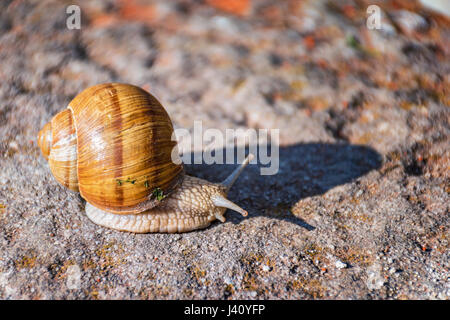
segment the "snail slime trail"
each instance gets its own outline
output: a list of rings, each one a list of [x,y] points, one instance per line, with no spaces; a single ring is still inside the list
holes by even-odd
[[[39,132],[38,143],[56,181],[66,187],[77,192],[86,200],[86,215],[95,224],[117,230],[138,233],[157,232],[166,233],[185,232],[206,228],[215,220],[226,222],[225,213],[228,208],[247,217],[247,212],[227,198],[228,192],[243,170],[254,157],[251,153],[222,183],[211,182],[185,174],[183,162],[172,162],[172,152],[177,143],[171,139],[174,133],[172,122],[165,109],[154,96],[139,87],[121,83],[107,83],[93,86],[81,92]]]

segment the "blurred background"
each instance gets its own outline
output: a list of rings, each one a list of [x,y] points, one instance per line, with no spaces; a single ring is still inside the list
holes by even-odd
[[[96,83],[111,81],[127,82],[144,87],[160,99],[169,112],[176,126],[191,128],[194,119],[203,120],[204,126],[222,129],[227,127],[282,128],[281,144],[289,144],[309,140],[343,139],[355,143],[369,144],[382,151],[388,151],[402,143],[409,135],[404,112],[423,117],[429,104],[448,105],[449,74],[448,69],[449,37],[449,1],[424,0],[420,1],[313,1],[215,0],[193,1],[1,1],[0,31],[1,37],[2,123],[12,116],[8,111],[14,107],[16,115],[24,115],[16,125],[9,119],[12,135],[23,134],[32,137],[36,126],[41,126],[49,120],[48,115],[60,110],[81,90]],[[5,106],[6,95],[31,91],[39,95],[32,101]],[[369,29],[367,7],[375,4],[380,9],[379,29]],[[69,29],[70,15],[66,10],[72,3],[80,7],[80,29]],[[415,120],[410,125],[419,125]]]
[[[450,103],[450,4],[448,0],[341,0],[198,0],[156,1],[134,0],[47,1],[1,0],[0,5],[0,249],[0,298],[178,298],[253,299],[258,298],[449,299],[448,223],[450,183],[449,107]],[[139,85],[156,96],[167,110],[176,128],[192,129],[195,120],[201,120],[205,129],[280,128],[280,172],[275,176],[261,177],[257,166],[250,166],[230,193],[230,198],[250,212],[247,220],[227,213],[227,222],[202,231],[180,235],[154,235],[138,236],[105,230],[90,223],[84,214],[84,200],[56,184],[36,144],[37,131],[84,89],[94,84],[116,81]],[[234,166],[187,166],[188,173],[214,181],[224,179]],[[66,278],[78,280],[80,290],[67,289]],[[80,15],[79,26],[74,16],[73,5],[78,6]]]

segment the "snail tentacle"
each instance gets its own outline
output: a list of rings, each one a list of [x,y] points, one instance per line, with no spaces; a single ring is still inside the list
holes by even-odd
[[[239,213],[244,217],[248,215],[248,212],[229,200],[224,197],[220,196],[214,196],[212,199],[213,203],[218,207],[226,208],[230,209]],[[222,220],[218,218],[220,220],[223,222]]]
[[[234,183],[242,172],[244,168],[248,165],[251,160],[253,160],[254,156],[253,154],[249,154],[240,166],[233,171],[221,184],[225,187],[227,192],[228,192]]]

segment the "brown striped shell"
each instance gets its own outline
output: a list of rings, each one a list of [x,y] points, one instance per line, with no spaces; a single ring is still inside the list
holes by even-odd
[[[116,83],[95,85],[83,91],[72,100],[67,108],[56,115],[39,133],[38,142],[44,156],[48,160],[50,168],[56,180],[69,189],[80,192],[81,196],[93,206],[105,211],[122,214],[139,213],[154,207],[158,204],[160,195],[170,195],[181,183],[184,176],[183,165],[172,163],[171,154],[177,142],[172,140],[173,128],[170,118],[165,110],[155,97],[142,89],[132,85]]]

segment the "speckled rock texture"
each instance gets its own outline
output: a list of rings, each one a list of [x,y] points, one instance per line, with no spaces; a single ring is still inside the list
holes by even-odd
[[[443,14],[421,6],[428,1],[313,1],[215,0],[193,1],[0,1],[0,299],[450,299],[449,271],[450,113],[450,19]],[[280,128],[280,168],[277,175],[260,176],[259,165],[249,165],[229,194],[229,198],[250,212],[246,219],[228,210],[225,223],[214,222],[208,229],[181,234],[132,234],[110,230],[93,224],[84,213],[85,200],[55,183],[36,143],[37,131],[83,89],[94,84],[113,81],[132,83],[152,92],[166,108],[177,128],[192,129],[195,120],[202,120],[204,128]],[[236,165],[186,165],[186,173],[212,181],[222,181]],[[68,30],[66,7],[72,3],[81,7],[81,30]],[[366,7],[377,3],[381,11],[381,29],[368,30]]]

